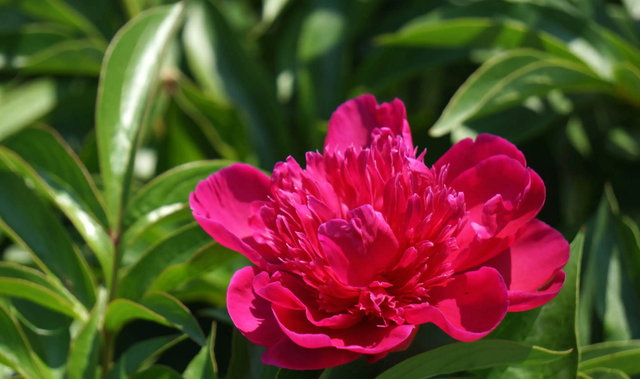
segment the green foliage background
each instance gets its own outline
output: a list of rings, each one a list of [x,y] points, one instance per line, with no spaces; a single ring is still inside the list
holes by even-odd
[[[464,377],[495,378],[640,378],[640,85],[640,1],[568,0],[188,0],[0,0],[0,372],[0,376],[32,379],[207,378],[391,378]],[[329,117],[339,104],[362,93],[374,93],[379,101],[404,100],[416,145],[428,149],[427,162],[432,163],[456,141],[485,132],[500,135],[518,145],[547,186],[547,202],[539,217],[573,241],[565,286],[557,298],[540,309],[509,314],[493,334],[476,343],[457,343],[433,326],[423,325],[412,347],[371,365],[362,360],[324,371],[296,372],[261,365],[260,350],[234,330],[225,308],[225,292],[231,275],[249,261],[215,243],[194,221],[187,206],[188,195],[198,181],[234,161],[248,162],[267,171],[290,154],[302,162],[306,151],[321,149]]]

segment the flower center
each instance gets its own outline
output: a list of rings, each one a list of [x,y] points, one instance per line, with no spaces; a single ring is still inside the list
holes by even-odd
[[[344,153],[327,148],[324,155],[317,153],[307,153],[305,171],[291,157],[276,165],[271,180],[271,196],[267,202],[254,202],[251,220],[255,233],[254,238],[259,244],[273,271],[285,271],[297,276],[318,293],[313,294],[322,309],[329,313],[360,313],[364,316],[380,318],[381,325],[388,325],[389,321],[402,324],[403,307],[413,304],[428,302],[429,288],[445,284],[452,273],[446,259],[456,247],[456,237],[466,222],[464,195],[444,185],[445,169],[440,172],[427,168],[423,162],[424,153],[418,157],[402,143],[402,137],[394,136],[388,128],[373,129],[371,147],[363,149],[351,146]],[[369,206],[385,220],[397,241],[398,250],[388,252],[391,263],[377,274],[368,286],[353,286],[341,280],[325,255],[318,236],[319,227],[328,221],[338,219],[346,220],[357,233],[362,226],[363,220],[350,216],[350,212],[362,206]]]

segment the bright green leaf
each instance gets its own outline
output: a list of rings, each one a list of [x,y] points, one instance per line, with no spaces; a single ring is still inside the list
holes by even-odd
[[[99,297],[89,319],[81,328],[71,344],[67,365],[67,375],[68,379],[94,379],[98,363],[98,358],[103,320],[107,299],[107,293],[104,289],[99,292]]]
[[[170,7],[155,8],[141,14],[121,29],[109,46],[103,65],[96,112],[96,127],[101,169],[105,186],[105,199],[110,211],[110,225],[117,231],[128,193],[138,135],[150,106],[154,91],[157,85],[158,75],[164,53],[180,23],[183,5],[179,3]]]
[[[0,114],[2,114],[2,118],[0,118],[0,141],[10,135],[31,124],[46,115],[54,109],[58,101],[58,97],[56,83],[53,79],[47,78],[38,78],[3,93],[0,99]],[[30,109],[26,113],[24,109]]]
[[[615,369],[608,369],[601,368],[589,370],[584,373],[586,377],[587,376],[592,379],[630,379],[630,377],[623,372],[619,370]]]

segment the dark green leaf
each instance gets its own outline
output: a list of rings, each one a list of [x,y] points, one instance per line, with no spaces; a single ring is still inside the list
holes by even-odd
[[[44,378],[49,379],[47,372],[36,363],[34,356],[26,339],[24,333],[5,307],[0,305],[0,329],[2,332],[2,337],[0,340],[0,359],[2,363],[9,366],[22,376],[35,379]]]
[[[28,129],[6,140],[6,145],[14,150],[21,157],[16,156],[13,152],[0,147],[0,161],[4,162],[12,171],[28,180],[32,181],[40,193],[48,197],[62,210],[95,253],[103,269],[107,284],[111,284],[111,273],[113,266],[114,245],[103,226],[107,222],[101,197],[88,173],[79,160],[61,138],[46,130],[40,129]]]
[[[580,283],[580,266],[584,244],[584,232],[579,232],[571,244],[570,260],[563,269],[566,274],[565,282],[561,291],[554,299],[539,310],[533,310],[526,312],[513,314],[512,324],[515,335],[504,335],[500,337],[512,337],[525,343],[556,350],[567,350],[571,349],[569,354],[554,362],[536,366],[526,367],[511,367],[500,376],[495,376],[503,378],[542,377],[572,378],[577,375],[579,355],[578,351],[577,326],[576,322]],[[530,323],[534,316],[536,321]],[[521,325],[517,325],[520,319]]]
[[[215,242],[213,242],[199,250],[185,262],[167,267],[154,281],[149,290],[152,291],[170,291],[181,284],[212,270],[226,265],[232,261],[243,258],[239,254],[222,246]],[[244,261],[249,264],[247,260]]]
[[[118,231],[121,217],[128,193],[134,155],[140,129],[149,110],[162,60],[165,51],[180,23],[183,6],[179,3],[173,6],[152,9],[135,18],[122,29],[110,44],[102,70],[96,114],[96,126],[101,168],[105,186],[105,199],[109,208],[110,225]]]
[[[289,134],[286,129],[283,111],[275,96],[276,91],[273,79],[269,77],[268,72],[246,51],[245,47],[237,37],[226,19],[218,8],[218,4],[201,0],[201,4],[191,6],[202,6],[203,18],[201,24],[191,25],[190,28],[200,27],[198,36],[207,42],[198,45],[204,48],[209,47],[211,52],[198,54],[198,57],[206,56],[214,59],[214,64],[209,69],[216,70],[216,77],[221,79],[225,94],[243,113],[247,118],[250,131],[250,137],[256,149],[261,164],[266,167],[271,166],[284,157],[286,152],[293,152]],[[210,65],[208,61],[199,61],[198,66]],[[192,53],[191,58],[196,58]]]
[[[216,323],[214,322],[212,326],[212,331],[207,341],[207,345],[201,348],[200,352],[198,354],[189,364],[183,373],[182,377],[185,379],[217,379],[217,365],[214,352],[214,347],[216,332]]]
[[[21,0],[20,5],[24,12],[34,19],[46,20],[70,26],[78,30],[83,32],[88,36],[99,39],[103,38],[99,30],[79,12],[65,2],[57,0]]]
[[[168,349],[186,338],[186,334],[182,336],[165,336],[153,338],[140,342],[130,347],[120,356],[108,375],[106,379],[126,379],[133,375],[139,368],[151,363],[161,354]]]
[[[172,326],[179,329],[187,334],[198,343],[202,345],[206,345],[206,339],[197,322],[186,307],[176,299],[167,294],[159,292],[153,292],[144,297],[139,304],[125,299],[116,299],[108,306],[105,318],[105,325],[108,330],[117,332],[127,323],[137,319],[152,321],[167,326]]]
[[[86,262],[71,240],[56,216],[35,196],[22,179],[10,173],[0,171],[0,226],[18,243],[25,249],[31,252],[37,262],[45,272],[54,274],[70,292],[74,294],[86,307],[91,308],[95,301],[95,288],[92,277]]]
[[[525,24],[519,21],[482,18],[458,18],[432,21],[428,20],[422,22],[418,21],[413,22],[396,33],[382,36],[378,39],[382,44],[387,45],[425,47],[456,47],[495,48],[512,49],[523,47],[535,48],[547,52],[560,58],[569,60],[582,64],[581,60],[572,53],[562,40],[542,31],[533,31]]]
[[[127,272],[121,280],[118,293],[119,297],[136,300],[143,296],[149,289],[159,274],[171,265],[183,263],[199,250],[211,242],[211,237],[195,222],[180,229],[165,239],[153,246],[146,252],[140,258]]]
[[[430,132],[434,136],[441,136],[458,128],[468,120],[476,117],[485,116],[521,104],[529,97],[545,95],[554,89],[560,89],[571,92],[598,91],[611,91],[611,86],[597,77],[587,69],[570,61],[552,58],[547,55],[533,51],[522,50],[506,53],[488,61],[469,78],[457,91]]]
[[[161,207],[139,218],[123,235],[120,242],[121,258],[120,264],[124,266],[129,266],[135,263],[145,251],[151,247],[186,225],[193,223],[193,216],[188,204],[174,204]]]
[[[492,340],[483,340],[470,343],[457,343],[444,346],[418,355],[408,359],[379,375],[376,379],[389,379],[393,378],[414,379],[426,378],[468,370],[497,366],[518,364],[523,365],[537,365],[554,361],[566,356],[569,352],[559,352],[548,350],[535,346],[527,345],[510,341]]]
[[[177,372],[170,368],[165,366],[153,366],[143,371],[142,371],[131,377],[131,379],[183,379]]]

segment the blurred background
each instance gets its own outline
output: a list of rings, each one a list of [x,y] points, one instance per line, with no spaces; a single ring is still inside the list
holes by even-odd
[[[380,102],[400,98],[406,105],[415,145],[427,149],[426,163],[432,164],[456,141],[482,133],[498,134],[516,144],[547,186],[547,200],[539,218],[562,231],[570,242],[583,224],[589,229],[583,264],[583,290],[581,344],[640,338],[640,250],[638,246],[640,214],[640,0],[590,0],[429,0],[189,0],[184,21],[173,43],[169,46],[135,163],[134,190],[165,171],[188,162],[209,159],[243,161],[270,171],[275,163],[291,155],[303,163],[305,151],[321,149],[329,117],[342,102],[363,93],[373,93]],[[18,151],[26,130],[53,127],[77,154],[101,188],[95,130],[95,112],[101,66],[111,41],[128,21],[147,9],[173,2],[168,0],[0,0],[0,144]],[[207,296],[208,282],[204,279],[175,295],[197,309],[224,301]],[[30,264],[28,255],[0,233],[2,260]],[[140,242],[140,252],[167,230]],[[131,327],[131,339],[148,331]],[[194,356],[195,346],[184,354]]]

